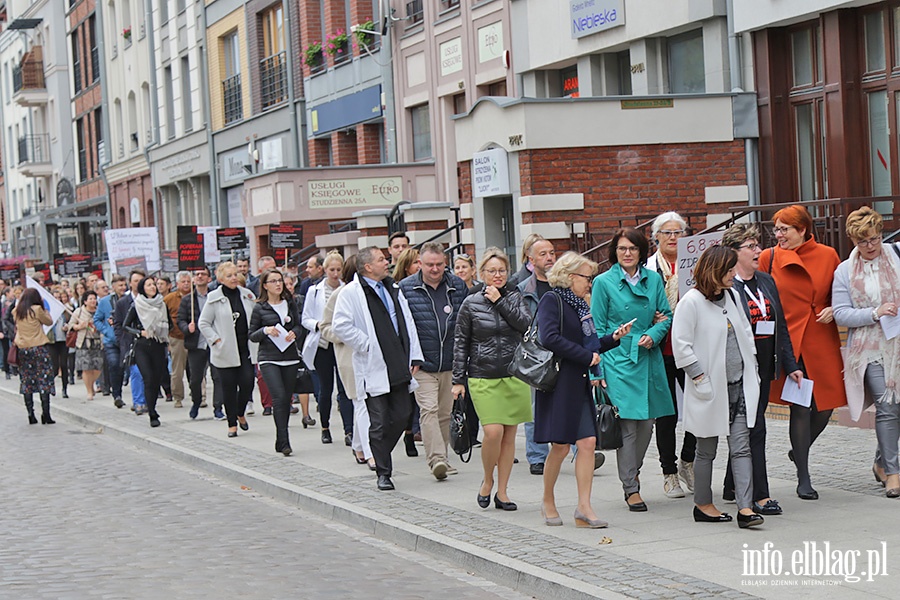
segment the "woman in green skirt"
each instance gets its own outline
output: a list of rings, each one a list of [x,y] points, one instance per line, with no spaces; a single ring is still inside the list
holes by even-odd
[[[485,285],[484,289],[466,298],[460,309],[455,330],[453,376],[453,397],[464,395],[466,383],[483,429],[482,458],[484,478],[476,500],[480,507],[487,508],[490,503],[490,495],[493,488],[495,466],[497,470],[497,491],[494,497],[495,508],[509,511],[516,510],[518,506],[509,500],[507,487],[514,460],[515,441],[518,424],[532,421],[531,394],[528,385],[508,375],[507,370],[515,351],[530,323],[530,315],[521,295],[513,286],[507,287],[510,266],[508,258],[499,248],[491,247],[486,250],[479,264],[479,272]]]

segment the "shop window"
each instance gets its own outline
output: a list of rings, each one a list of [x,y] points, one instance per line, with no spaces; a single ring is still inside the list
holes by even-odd
[[[869,73],[884,71],[886,63],[885,56],[884,13],[880,10],[865,14],[864,21],[865,52],[866,62],[866,72]]]
[[[813,200],[817,198],[817,181],[818,177],[816,159],[816,132],[815,107],[813,103],[807,103],[795,107],[798,180],[800,196],[800,200]]]
[[[669,93],[705,93],[705,73],[702,28],[691,32],[668,39],[668,59]]]
[[[616,54],[618,73],[618,95],[632,95],[631,62],[629,49]]]
[[[426,104],[410,109],[411,124],[413,147],[413,160],[416,161],[426,160],[432,158],[432,149],[430,129],[430,115],[429,106]]]
[[[559,96],[562,97],[579,97],[579,83],[577,65],[563,70],[560,73],[560,80],[561,90]]]
[[[792,68],[793,78],[793,87],[811,86],[814,82],[814,68],[815,60],[814,56],[813,31],[811,27],[792,32],[791,37]]]

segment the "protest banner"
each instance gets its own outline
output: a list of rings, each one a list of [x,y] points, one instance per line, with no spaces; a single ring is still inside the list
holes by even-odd
[[[131,271],[136,270],[143,271],[146,275],[148,272],[148,266],[146,257],[142,256],[137,256],[135,257],[127,257],[117,260],[113,263],[110,263],[111,267],[115,267],[115,272],[127,276]]]
[[[206,264],[215,264],[222,260],[217,244],[217,237],[216,233],[218,228],[214,226],[199,226],[195,228],[197,233],[203,235],[204,249],[204,260]]]
[[[15,281],[22,279],[23,267],[18,264],[6,264],[4,265],[0,265],[0,279],[1,279],[11,284]]]
[[[217,247],[220,252],[229,253],[242,252],[249,249],[249,239],[244,228],[221,228],[216,231],[217,241]]]
[[[93,269],[93,256],[90,254],[74,254],[63,257],[63,268],[66,275],[81,275],[86,273],[90,273]]]
[[[111,270],[115,273],[121,273],[117,270],[116,263],[121,259],[143,256],[145,260],[145,268],[149,272],[158,271],[160,267],[160,258],[159,235],[156,227],[109,229],[104,231]]]
[[[178,258],[178,250],[163,250],[161,253],[161,271],[169,273],[175,273],[179,271]]]
[[[36,288],[40,294],[43,301],[44,307],[48,312],[54,324],[58,320],[65,310],[65,306],[58,300],[45,288],[39,284],[31,277],[26,277],[26,288]],[[47,333],[53,328],[53,325],[43,325],[44,332]],[[48,263],[42,263],[46,265]]]
[[[201,268],[206,265],[205,258],[205,247],[203,234],[197,232],[197,228],[192,226],[178,226],[177,231],[178,255],[178,270],[188,270]]]
[[[678,243],[677,266],[679,289],[679,296],[682,297],[694,286],[693,271],[697,261],[702,253],[708,248],[720,244],[723,235],[722,231],[711,233],[679,238]]]
[[[51,269],[49,263],[34,263],[33,266],[35,273],[42,273],[47,283],[51,280]]]

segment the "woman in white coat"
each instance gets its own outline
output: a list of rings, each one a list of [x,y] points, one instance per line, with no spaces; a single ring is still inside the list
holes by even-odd
[[[694,268],[695,287],[687,292],[680,302],[673,318],[672,333],[673,352],[677,367],[683,369],[689,378],[684,394],[684,428],[697,437],[693,517],[696,522],[730,522],[733,517],[718,510],[713,503],[712,487],[712,464],[715,459],[719,436],[727,435],[734,477],[739,527],[744,528],[760,525],[764,520],[752,509],[752,464],[749,439],[749,427],[755,423],[759,392],[755,344],[750,324],[743,310],[736,302],[731,290],[738,256],[732,248],[715,246],[705,250]]]
[[[344,427],[344,441],[347,446],[351,446],[353,434],[353,406],[346,394],[342,380],[337,370],[337,362],[333,343],[321,336],[320,326],[326,305],[335,291],[345,285],[341,278],[343,259],[339,252],[333,251],[326,256],[323,262],[325,275],[320,282],[310,288],[306,295],[302,316],[302,324],[310,332],[303,345],[302,354],[305,364],[313,370],[313,376],[316,383],[316,398],[322,427],[321,440],[323,444],[333,443],[330,431],[330,418],[332,407],[332,396],[336,382],[338,390],[338,403]]]
[[[257,361],[257,344],[249,340],[249,323],[255,304],[255,297],[251,291],[238,285],[237,268],[230,260],[220,264],[216,270],[216,276],[220,285],[209,294],[198,321],[200,331],[209,344],[213,380],[217,390],[222,396],[228,422],[228,437],[237,437],[238,424],[244,432],[250,428],[245,417],[245,409],[252,396],[254,384],[254,365]]]

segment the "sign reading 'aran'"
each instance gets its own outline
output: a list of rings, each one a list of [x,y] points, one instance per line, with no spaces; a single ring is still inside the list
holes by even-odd
[[[625,24],[624,0],[570,0],[570,12],[572,28],[571,32],[572,38],[576,39]]]

